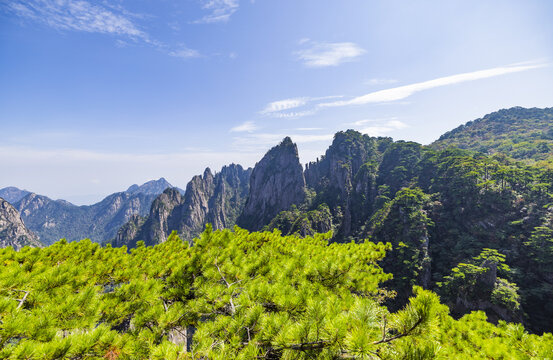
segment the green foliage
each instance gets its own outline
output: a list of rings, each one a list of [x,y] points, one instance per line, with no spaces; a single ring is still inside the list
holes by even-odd
[[[501,110],[485,116],[484,118],[469,122],[441,136],[439,140],[431,144],[435,148],[443,149],[452,146],[465,149],[469,149],[490,154],[503,153],[517,159],[530,159],[535,161],[551,159],[553,144],[553,133],[550,128],[553,120],[553,109],[525,109],[521,107]]]
[[[509,318],[516,319],[520,309],[520,299],[519,290],[516,284],[510,282],[506,279],[496,276],[500,274],[511,277],[511,270],[505,263],[505,256],[494,249],[484,249],[481,253],[472,259],[471,263],[461,263],[452,269],[450,275],[444,277],[444,281],[439,283],[440,293],[445,301],[450,304],[459,312],[459,306],[462,310],[461,313],[471,310],[482,308],[482,306],[489,311],[495,310],[501,312],[501,310],[497,310],[491,305],[493,304],[507,311]]]
[[[333,230],[332,215],[328,206],[323,203],[313,210],[304,212],[300,211],[294,204],[290,210],[283,211],[276,216],[263,230],[270,231],[276,229],[280,230],[283,235],[312,236],[318,233],[326,233]]]
[[[389,249],[389,245],[370,243],[328,244],[329,234],[310,237],[281,236],[278,232],[251,233],[238,228],[214,232],[209,226],[191,247],[174,233],[164,243],[154,247],[138,246],[129,253],[126,248],[101,247],[87,240],[69,243],[63,240],[43,249],[24,248],[19,253],[10,248],[0,250],[0,359],[250,359],[258,358],[307,359],[363,358],[370,359],[432,359],[464,354],[462,346],[467,346],[466,355],[475,354],[475,344],[483,343],[488,331],[499,334],[495,342],[502,347],[493,351],[495,357],[528,358],[527,354],[548,355],[553,343],[551,335],[536,337],[505,323],[496,327],[478,318],[485,325],[472,330],[468,338],[460,337],[466,326],[464,322],[451,319],[435,294],[417,287],[413,291],[414,295],[403,309],[392,314],[379,303],[386,294],[378,285],[389,278],[377,264]]]
[[[399,292],[399,305],[403,305],[411,293],[412,286],[418,284],[427,284],[430,279],[428,245],[428,228],[434,224],[428,217],[424,208],[430,202],[430,197],[419,188],[404,188],[396,193],[395,198],[383,206],[371,219],[369,223],[370,234],[374,241],[388,242],[392,244],[393,249],[384,260],[383,264],[384,270],[394,274],[394,278],[385,285]]]

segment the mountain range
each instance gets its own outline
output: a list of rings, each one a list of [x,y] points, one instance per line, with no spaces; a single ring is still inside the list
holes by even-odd
[[[94,205],[77,206],[64,200],[53,200],[45,196],[12,187],[1,189],[0,196],[8,200],[19,213],[27,228],[37,235],[41,242],[47,246],[63,238],[72,241],[88,238],[96,242],[102,242],[114,238],[119,228],[124,224],[134,215],[143,215],[147,214],[154,199],[167,188],[173,186],[162,178],[139,185],[132,185],[125,191],[112,194]]]
[[[325,154],[303,167],[299,160],[297,147],[289,137],[274,147],[250,170],[231,163],[214,174],[209,168],[189,182],[184,193],[168,184],[154,182],[149,185],[150,193],[137,191],[140,187],[132,186],[125,192],[111,195],[98,204],[83,207],[29,193],[14,203],[26,225],[47,245],[61,236],[73,241],[87,236],[97,242],[109,242],[113,246],[137,247],[142,240],[146,245],[154,245],[164,241],[173,230],[189,242],[200,234],[208,222],[216,229],[238,226],[252,231],[265,230],[304,236],[332,230],[332,242],[370,241],[391,243],[392,247],[382,263],[384,270],[395,275],[386,285],[397,296],[387,304],[391,308],[403,307],[415,284],[436,291],[449,306],[453,314],[459,316],[472,310],[484,310],[492,321],[504,320],[522,322],[535,331],[552,331],[553,308],[548,301],[553,295],[553,158],[551,131],[553,127],[553,109],[527,109],[518,107],[498,111],[448,132],[428,146],[408,141],[395,141],[387,137],[371,137],[352,130],[338,132]],[[23,194],[12,189],[4,193],[16,199]]]

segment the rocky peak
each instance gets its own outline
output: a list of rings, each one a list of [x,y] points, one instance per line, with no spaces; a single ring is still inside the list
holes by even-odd
[[[353,130],[336,133],[332,144],[321,159],[308,164],[305,171],[306,184],[316,191],[329,206],[334,217],[340,222],[339,227],[340,236],[348,236],[351,232],[353,222],[359,222],[369,214],[376,191],[376,169],[384,151],[392,142],[392,138],[376,138],[365,135]],[[354,215],[351,211],[352,207],[357,211]]]
[[[221,172],[213,174],[210,168],[206,168],[202,175],[194,176],[187,185],[184,197],[177,188],[168,189],[155,200],[151,207],[150,214],[145,222],[139,218],[134,218],[122,227],[119,232],[114,245],[118,246],[127,245],[132,248],[138,240],[143,240],[148,246],[165,241],[170,232],[175,229],[184,240],[189,240],[201,233],[207,223],[211,223],[215,229],[221,229],[233,226],[244,205],[248,192],[251,169],[244,170],[240,165],[231,164],[222,168]]]
[[[157,180],[152,180],[145,183],[139,186],[140,185],[135,184],[129,187],[125,192],[132,194],[143,193],[149,195],[158,195],[162,193],[165,189],[173,187],[164,177]]]
[[[238,225],[253,231],[258,230],[268,223],[281,211],[289,209],[291,205],[302,203],[305,197],[305,180],[302,167],[299,161],[297,146],[287,136],[280,144],[270,149],[262,159],[255,165],[250,178],[250,192],[243,212],[238,221]]]
[[[16,251],[25,246],[38,247],[42,247],[42,244],[38,241],[38,237],[28,229],[23,222],[20,215],[14,207],[8,202],[2,198],[0,198],[0,247],[5,248],[11,245]]]

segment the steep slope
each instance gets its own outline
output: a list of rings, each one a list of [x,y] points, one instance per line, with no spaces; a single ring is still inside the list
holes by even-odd
[[[520,164],[505,157],[491,157],[459,149],[436,150],[416,143],[370,138],[353,131],[336,134],[335,140],[322,159],[308,165],[305,171],[309,197],[299,206],[281,212],[267,223],[266,229],[279,229],[286,234],[308,235],[316,231],[334,230],[333,240],[338,242],[368,238],[376,242],[390,242],[393,246],[383,263],[386,270],[394,274],[394,279],[386,284],[399,295],[389,305],[395,308],[403,306],[414,284],[439,291],[459,316],[471,310],[485,310],[491,319],[514,321],[524,320],[534,331],[547,331],[552,329],[547,319],[553,318],[553,308],[541,305],[553,294],[553,266],[553,237],[552,216],[553,170]],[[503,270],[496,277],[481,281],[484,275],[496,267]],[[490,254],[488,248],[498,251],[498,255]]]
[[[43,246],[38,239],[39,238],[25,226],[17,210],[8,202],[0,197],[0,248],[4,248],[10,246],[17,250],[18,250],[25,246],[37,247],[41,247]]]
[[[30,193],[29,191],[19,189],[15,187],[5,187],[7,188],[0,189],[0,198],[2,198],[12,204],[14,204]]]
[[[132,187],[131,192],[122,192],[111,194],[100,202],[89,206],[77,206],[63,200],[53,200],[41,195],[30,193],[15,204],[25,223],[30,229],[36,233],[45,244],[50,244],[62,238],[72,241],[87,238],[100,243],[115,237],[118,229],[134,215],[146,216],[153,201],[157,195],[156,191],[166,186],[165,178],[157,181],[147,183],[140,187]],[[140,192],[142,188],[146,193]]]
[[[436,149],[444,149],[450,146],[482,152],[489,154],[503,153],[517,159],[547,160],[553,156],[553,108],[529,108],[516,107],[508,109],[503,109],[462,125],[446,133],[430,146]]]
[[[337,236],[343,238],[350,235],[355,225],[366,219],[371,213],[374,201],[377,195],[376,168],[382,157],[383,153],[392,141],[392,138],[373,138],[352,130],[344,132],[338,132],[335,136],[333,142],[321,160],[307,164],[305,172],[305,176],[308,187],[315,191],[316,195],[313,206],[324,204],[328,205],[332,214]]]
[[[236,219],[243,209],[248,192],[251,169],[244,170],[240,165],[231,164],[222,168],[220,172],[213,174],[209,168],[205,170],[203,175],[194,176],[188,184],[184,195],[176,188],[168,189],[153,201],[148,217],[144,220],[136,217],[121,228],[112,244],[116,246],[126,245],[133,248],[138,241],[142,240],[148,245],[164,242],[172,231],[177,231],[182,238],[189,240],[201,233],[207,223],[211,223],[215,229],[231,228],[236,223]]]
[[[305,180],[302,167],[299,161],[297,146],[287,136],[280,144],[272,148],[254,167],[250,180],[250,189],[244,210],[238,220],[237,225],[252,231],[258,230],[267,224],[281,211],[289,209],[294,204],[301,204],[305,198]]]

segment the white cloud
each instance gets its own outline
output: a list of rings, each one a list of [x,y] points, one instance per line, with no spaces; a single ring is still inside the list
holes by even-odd
[[[201,56],[201,54],[196,50],[181,46],[181,48],[177,50],[170,51],[169,54],[171,56],[177,57],[185,59],[192,58],[196,58]]]
[[[384,136],[396,130],[399,130],[410,127],[408,125],[398,120],[391,120],[372,126],[370,126],[359,129],[360,132],[372,136]]]
[[[299,97],[297,98],[293,98],[276,101],[269,103],[260,113],[265,114],[287,110],[299,107],[306,105],[309,100],[309,97]]]
[[[272,114],[272,117],[283,119],[285,119],[298,118],[312,115],[316,113],[317,112],[314,109],[310,110],[301,111],[289,112],[281,112]]]
[[[332,141],[334,134],[304,134],[298,133],[294,134],[276,133],[254,133],[239,137],[234,137],[232,145],[233,147],[240,151],[249,152],[263,152],[278,144],[281,140],[287,136],[291,137],[292,141],[298,144],[304,144],[320,142],[327,142]]]
[[[297,58],[303,62],[308,67],[318,67],[337,66],[344,62],[352,61],[366,52],[356,44],[351,42],[328,43],[304,41],[302,44],[307,44],[310,46],[297,52],[296,53]]]
[[[362,126],[369,123],[386,122],[393,120],[397,120],[397,118],[395,117],[389,117],[387,118],[382,118],[368,119],[364,119],[349,123],[347,123],[344,125],[351,126]]]
[[[256,130],[258,128],[257,127],[253,121],[247,121],[243,123],[230,129],[230,132],[252,132]]]
[[[139,39],[149,42],[150,40],[147,34],[143,31],[127,16],[123,13],[116,13],[102,6],[82,0],[34,0],[18,1],[8,2],[8,8],[16,14],[20,16],[44,23],[52,27],[65,30],[73,30],[86,32],[128,36],[132,38]]]
[[[198,51],[181,46],[174,49],[170,46],[153,38],[133,20],[147,18],[147,15],[134,14],[128,11],[120,5],[106,3],[102,5],[83,0],[7,0],[4,6],[0,0],[0,6],[20,17],[39,22],[56,29],[71,31],[78,31],[116,36],[116,47],[126,47],[132,42],[140,42],[145,43],[169,55],[184,58],[201,57]]]
[[[308,116],[315,114],[317,109],[316,107],[306,109],[299,111],[286,111],[289,110],[296,109],[310,105],[313,103],[319,102],[323,100],[342,98],[342,94],[337,96],[309,97],[299,97],[286,99],[272,102],[266,105],[266,106],[260,113],[263,115],[279,118],[296,118]]]
[[[350,100],[332,102],[318,105],[322,107],[329,107],[355,105],[360,105],[372,103],[377,103],[390,102],[404,99],[418,92],[434,88],[493,77],[502,75],[534,69],[546,66],[545,64],[536,64],[530,65],[506,66],[449,76],[444,77],[422,82],[373,92],[362,96],[356,97]]]
[[[194,23],[209,23],[224,22],[228,21],[233,14],[238,10],[239,6],[239,0],[202,0],[203,4],[202,8],[210,12],[210,13],[198,20],[194,21]]]

